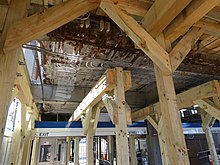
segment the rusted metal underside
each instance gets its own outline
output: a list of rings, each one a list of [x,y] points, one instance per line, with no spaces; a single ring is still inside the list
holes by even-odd
[[[141,92],[140,99],[148,101],[142,101],[141,104],[135,105],[132,108],[138,108],[151,103],[157,100],[157,96],[153,66],[152,62],[140,49],[136,49],[133,42],[129,38],[113,21],[106,17],[95,15],[87,15],[79,19],[73,21],[51,32],[46,36],[40,40],[42,47],[46,50],[53,52],[53,55],[44,51],[42,60],[45,78],[44,85],[56,86],[56,90],[55,94],[43,99],[54,100],[60,99],[66,101],[75,101],[74,96],[74,88],[91,88],[105,71],[107,68],[122,67],[127,70],[130,70],[132,74],[132,80],[133,86],[130,92],[136,92],[136,97]],[[207,81],[214,79],[220,80],[220,57],[217,52],[213,52],[208,49],[202,44],[202,40],[199,40],[196,45],[183,62],[174,74],[174,80],[177,93],[178,93]],[[56,106],[47,104],[47,111],[56,109]],[[68,107],[61,112],[69,112],[69,107]],[[57,51],[64,56],[56,55]],[[58,89],[59,97],[56,96]],[[41,99],[39,95],[36,99]],[[145,94],[143,99],[143,93]]]

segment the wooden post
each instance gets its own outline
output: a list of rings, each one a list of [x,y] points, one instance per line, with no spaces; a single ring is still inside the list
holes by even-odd
[[[75,137],[74,140],[74,165],[79,165],[79,137]]]
[[[160,120],[158,124],[159,126],[158,133],[160,137],[160,142],[161,144],[164,148],[164,153],[167,161],[162,163],[164,164],[175,165],[190,165],[184,136],[182,126],[179,112],[177,107],[175,90],[172,75],[165,75],[162,70],[155,65],[154,64],[158,92],[161,111],[161,116]],[[168,52],[170,48],[170,44],[165,41],[163,36],[161,35],[162,36],[158,37],[158,41],[162,47],[164,47]]]
[[[137,159],[136,150],[135,139],[134,135],[130,135],[129,137],[130,151],[130,163],[131,161],[130,165],[137,165]]]
[[[33,142],[32,153],[31,157],[31,161],[30,165],[35,165],[36,156],[37,154],[37,147],[39,142],[39,138],[37,138],[35,137]]]
[[[86,143],[86,164],[89,165],[94,165],[94,157],[93,144],[93,140],[94,134],[92,128],[90,127],[87,133],[86,138],[87,142]]]
[[[19,51],[14,51],[7,54],[3,53],[3,49],[5,41],[5,39],[7,35],[8,27],[15,22],[22,19],[26,14],[26,12],[27,0],[11,0],[4,27],[2,34],[0,37],[0,85],[1,93],[3,93],[4,94],[0,94],[0,103],[1,101],[0,108],[0,148],[1,150],[2,140],[4,135],[5,123],[6,125],[7,112],[10,105],[12,94],[12,90],[14,86],[14,83],[16,75],[17,65],[18,65]]]
[[[11,151],[9,159],[10,164],[18,164],[18,160],[19,154],[17,153],[20,153],[21,137],[22,128],[21,119],[23,119],[22,115],[23,115],[22,111],[23,109],[23,105],[21,109],[19,108],[17,109],[15,123],[14,133],[12,138]]]
[[[87,111],[85,118],[82,117],[82,123],[84,131],[84,133],[86,136],[87,141],[86,142],[86,159],[87,165],[93,165],[94,163],[94,159],[93,142],[93,138],[95,134],[97,126],[100,113],[100,109],[101,110],[99,106],[97,106],[93,108],[90,107]]]
[[[32,142],[31,144],[32,140],[30,139],[32,139],[31,135],[31,131],[28,131],[28,132],[25,137],[24,140],[23,154],[22,156],[21,165],[28,165],[30,158],[31,146]]]
[[[205,133],[209,149],[211,156],[212,161],[212,165],[219,165],[219,161],[218,159],[216,150],[215,145],[211,131],[210,127],[208,127],[205,129]]]
[[[114,157],[113,153],[114,151],[114,140],[113,136],[109,136],[107,137],[108,139],[108,160],[110,161],[111,165],[113,165]]]
[[[117,113],[118,119],[119,119],[115,126],[116,128],[116,141],[117,159],[117,165],[129,165],[129,151],[128,146],[127,127],[127,115],[125,101],[125,93],[123,76],[123,72],[122,68],[116,68],[116,86],[114,90],[115,98],[116,105],[117,105],[114,113]]]
[[[218,159],[216,150],[215,145],[212,134],[211,129],[211,128],[214,124],[216,119],[207,113],[205,112],[201,112],[202,126],[203,130],[205,133],[209,149],[212,161],[212,164],[215,165],[219,165],[219,161]]]
[[[70,137],[66,137],[67,146],[67,150],[66,154],[67,160],[66,158],[67,162],[66,160],[66,165],[68,165],[68,164],[70,160],[70,152],[71,142],[70,144],[71,138]]]

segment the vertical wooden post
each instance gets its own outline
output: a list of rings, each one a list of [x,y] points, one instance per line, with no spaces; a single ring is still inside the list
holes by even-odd
[[[130,135],[129,137],[130,151],[130,160],[131,158],[130,163],[131,161],[130,165],[137,165],[137,159],[136,150],[135,139],[134,135]]]
[[[114,157],[113,153],[114,151],[114,141],[113,136],[109,136],[107,137],[108,139],[108,158],[111,164],[112,165],[113,165]]]
[[[212,161],[212,165],[219,165],[219,161],[218,159],[216,150],[215,145],[211,131],[210,127],[208,127],[205,129],[205,133],[209,149],[211,156]]]
[[[21,142],[19,147],[20,151],[18,155],[17,153],[18,159],[18,164],[21,164],[23,154],[24,146],[25,139],[27,135],[28,131],[30,131],[30,129],[28,129],[28,127],[30,120],[30,115],[28,121],[26,121],[27,117],[27,106],[24,104],[22,104],[21,111],[21,127],[20,134],[21,138],[20,136]]]
[[[33,142],[32,153],[31,157],[31,161],[30,165],[35,165],[35,162],[36,158],[35,160],[37,153],[37,147],[39,143],[39,138],[37,138],[35,137]]]
[[[75,137],[74,140],[74,165],[79,165],[79,137]]]
[[[87,139],[86,146],[86,164],[89,165],[94,165],[94,157],[93,144],[93,140],[94,134],[92,128],[90,127],[87,133],[86,138]]]
[[[26,14],[26,12],[27,0],[11,0],[4,27],[2,34],[0,37],[0,85],[1,93],[5,93],[0,95],[0,103],[1,101],[0,108],[0,148],[1,150],[2,140],[4,135],[4,131],[6,122],[7,112],[10,105],[12,94],[12,90],[14,86],[15,76],[16,78],[16,73],[19,57],[20,50],[18,51],[14,51],[8,54],[3,53],[3,48],[7,32],[9,26],[16,21],[21,20]]]
[[[70,152],[71,142],[70,144],[71,138],[70,137],[66,137],[67,147],[67,151],[66,152],[67,160],[66,158],[67,162],[66,160],[66,165],[68,165],[68,164],[70,160]]]
[[[12,138],[11,151],[9,159],[10,164],[18,164],[18,160],[19,154],[18,154],[20,150],[21,136],[22,129],[21,126],[22,128],[21,120],[23,117],[22,118],[23,113],[22,112],[23,108],[19,109],[18,107],[16,114],[15,124],[14,133]]]
[[[161,111],[161,117],[159,123],[158,122],[159,128],[158,133],[160,137],[160,143],[163,147],[162,152],[164,149],[164,153],[167,161],[162,163],[164,164],[175,165],[190,165],[188,156],[187,149],[183,132],[180,116],[177,105],[176,101],[176,97],[174,85],[172,75],[165,75],[162,70],[155,65],[154,64],[156,79],[158,93]],[[167,50],[169,50],[170,44],[169,46],[162,35],[158,38],[158,41],[162,47],[163,47]]]
[[[31,139],[32,139],[31,135],[31,131],[27,131],[29,132],[27,133],[25,138],[24,141],[23,153],[21,163],[21,165],[28,165],[28,164],[30,157],[31,143]]]
[[[31,158],[30,155],[31,157],[31,149],[33,136],[34,124],[33,125],[34,121],[34,117],[30,114],[30,118],[29,119],[26,128],[27,126],[27,130],[25,134],[25,138],[23,140],[23,151],[21,160],[21,164],[24,165],[29,165],[29,162]]]
[[[82,117],[82,121],[84,132],[86,135],[87,142],[86,143],[86,159],[87,165],[93,165],[94,163],[94,158],[93,143],[93,138],[95,134],[99,118],[101,108],[97,106],[98,107],[90,108],[86,114],[86,118],[84,120]]]
[[[116,86],[114,90],[115,97],[115,101],[117,105],[117,108],[114,113],[116,113],[118,117],[118,123],[115,123],[116,131],[116,141],[117,159],[117,165],[129,165],[129,151],[128,146],[127,127],[127,115],[125,101],[125,92],[124,85],[123,72],[122,68],[116,68]]]
[[[203,131],[204,131],[206,136],[207,142],[209,149],[212,161],[212,164],[215,165],[219,165],[219,161],[218,159],[216,150],[215,145],[212,134],[211,129],[211,128],[214,124],[216,119],[207,113],[205,112],[201,112],[202,125]]]

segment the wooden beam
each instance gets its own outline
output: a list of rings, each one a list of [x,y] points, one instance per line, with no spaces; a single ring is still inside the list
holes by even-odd
[[[79,137],[75,137],[74,140],[74,165],[79,165]]]
[[[37,137],[35,137],[33,141],[32,153],[31,156],[30,165],[35,165],[35,158],[37,154],[37,147],[39,143],[39,138]]]
[[[92,112],[93,114],[92,107],[89,107],[85,115],[86,116],[81,116],[81,119],[84,132],[85,136],[87,134],[89,127],[90,129],[90,124],[92,117]]]
[[[212,134],[211,129],[209,126],[207,129],[206,127],[205,133],[209,149],[212,161],[212,165],[219,165],[219,160],[217,154],[215,145]]]
[[[67,146],[66,150],[67,154],[66,152],[66,160],[67,162],[71,161],[70,158],[71,142],[71,137],[67,136],[69,137],[66,137],[66,148]]]
[[[121,0],[117,2],[117,5],[123,10],[124,10],[131,15],[133,15],[137,16],[142,17],[147,13],[149,8],[150,8],[151,5],[148,2],[139,0],[131,0],[133,1],[125,0]],[[105,1],[107,0],[103,0]]]
[[[103,96],[102,100],[107,110],[113,124],[117,124],[118,122],[118,115],[116,111],[115,113],[115,110],[117,106],[114,101],[110,98],[109,97],[108,95],[104,95],[104,98]]]
[[[114,159],[114,138],[111,134],[110,136],[107,136],[108,146],[108,151],[109,159],[108,159],[111,164],[112,165],[113,165]]]
[[[174,41],[175,40],[181,35],[188,31],[188,30],[192,25],[198,21],[212,9],[219,3],[219,0],[211,0],[213,1],[207,0],[192,0],[192,2],[170,23],[164,31],[165,38],[168,40]]]
[[[132,17],[128,15],[123,11],[115,4],[111,1],[101,1],[100,7],[101,7],[103,11],[105,11],[108,16],[129,36],[137,46],[139,46],[142,51],[162,70],[167,74],[169,74],[172,72],[171,67],[169,56],[167,52],[146,32]]]
[[[148,120],[150,124],[154,127],[154,129],[158,131],[158,124],[149,114],[146,118],[146,120]]]
[[[205,20],[201,20],[199,21],[192,26],[196,27],[201,28],[205,31],[203,32],[211,35],[213,36],[217,36],[216,35],[220,37],[220,32],[219,23],[216,23]]]
[[[93,140],[94,134],[93,133],[92,126],[88,131],[87,135],[86,136],[86,165],[94,165],[94,155],[93,144]]]
[[[220,86],[219,82],[215,80],[208,82],[193,88],[181,93],[177,95],[177,104],[179,109],[186,108],[191,106],[194,105],[194,101],[197,100],[204,99],[212,97],[217,96],[220,94],[220,89],[219,91]],[[158,102],[156,103],[151,105],[136,111],[132,113],[132,120],[135,121],[143,120],[149,115],[153,115],[159,113],[160,113],[160,106]]]
[[[215,7],[204,16],[206,18],[208,18],[212,20],[219,21],[220,21],[220,6],[217,6]]]
[[[130,149],[129,147],[130,151],[130,157],[131,161],[130,159],[130,165],[137,165],[137,158],[136,149],[135,140],[135,136],[133,135],[129,135],[129,143]]]
[[[194,103],[198,105],[199,105],[200,109],[201,108],[206,112],[220,121],[220,109],[211,101],[207,99],[205,100],[195,100]]]
[[[189,3],[193,0],[183,0],[179,1],[173,0],[158,0],[156,1],[155,1],[147,13],[144,17],[144,22],[143,26],[146,30],[148,32],[154,37],[158,36],[167,26]]]
[[[170,54],[170,58],[172,67],[172,70],[175,71],[188,54],[198,40],[201,36],[202,35],[204,30],[199,28],[193,27],[184,35],[184,36],[171,51],[169,54]]]
[[[125,102],[125,89],[123,77],[123,72],[122,68],[116,68],[116,85],[114,90],[115,100],[117,106],[118,107],[114,110],[117,111],[118,117],[118,123],[115,125],[116,129],[116,142],[117,160],[117,165],[128,165],[129,163],[129,151],[128,146],[127,127],[127,118]]]
[[[88,108],[88,107],[92,107],[98,103],[101,99],[104,94],[109,91],[113,90],[114,86],[114,70],[112,69],[108,69],[105,74],[101,77],[94,87],[93,87],[87,95],[82,101],[75,111],[74,112],[74,113],[69,120],[70,121],[76,121],[80,119],[81,115],[85,113]]]
[[[115,83],[116,79],[115,81],[114,75],[115,77],[115,73],[114,69],[108,69],[106,72],[99,80],[96,84],[90,91],[87,95],[79,105],[74,112],[74,113],[69,120],[70,121],[78,121],[82,114],[83,114],[86,112],[89,106],[93,107],[95,105],[100,102],[100,101],[105,94],[106,93],[110,92],[114,89]],[[123,73],[123,77],[125,85],[125,90],[126,90],[130,89],[132,85],[131,80],[131,75],[129,71],[124,71]]]
[[[126,101],[125,102],[126,111],[127,117],[127,124],[132,124],[131,111],[132,111],[130,107]]]
[[[18,98],[22,103],[22,104],[26,104],[28,107],[32,107],[29,109],[29,113],[33,113],[36,120],[38,120],[39,115],[39,111],[36,106],[33,100],[33,96],[31,90],[31,86],[27,69],[27,65],[22,65],[25,64],[25,60],[23,54],[24,53],[20,53],[19,62],[22,63],[21,66],[19,63],[17,70],[17,74],[19,74],[16,79],[15,81],[15,85],[16,85],[19,91],[17,96]]]
[[[160,140],[161,138],[161,143],[162,152],[164,149],[165,158],[166,162],[170,165],[190,165],[187,149],[182,126],[180,117],[177,105],[174,83],[173,80],[172,75],[164,75],[160,68],[159,68],[154,64],[157,87],[161,114],[161,118],[158,124],[158,133]],[[164,36],[160,35],[158,39],[157,39],[161,46],[168,51],[169,50],[171,46],[164,40]]]
[[[211,128],[215,121],[215,118],[213,121],[213,117],[210,115],[206,113],[202,113],[201,115],[203,130],[205,133],[209,149],[212,161],[212,164],[215,165],[219,165],[219,161],[218,159],[216,150],[215,145],[212,134],[211,129]]]
[[[15,23],[11,26],[10,27],[8,31],[4,49],[5,52],[8,52],[20,47],[24,44],[35,39],[37,39],[57,28],[65,24],[86,13],[98,7],[98,3],[86,0],[71,0],[64,2],[48,9],[42,12],[35,14]]]
[[[207,113],[206,112],[202,112],[201,114],[202,122],[202,126],[204,133],[206,129],[206,128],[211,127],[213,126],[216,120],[216,119]]]
[[[16,73],[18,63],[19,51],[15,51],[8,54],[4,54],[3,51],[2,51],[8,29],[8,28],[12,23],[21,19],[26,16],[26,12],[27,0],[11,0],[11,1],[5,22],[4,27],[0,40],[0,85],[1,93],[5,93],[0,95],[0,103],[1,101],[0,108],[0,147],[1,149],[2,140],[4,132],[7,115],[7,112],[11,102],[12,90],[13,90]]]

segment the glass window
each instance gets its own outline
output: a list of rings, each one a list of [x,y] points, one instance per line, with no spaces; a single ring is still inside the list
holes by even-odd
[[[40,157],[40,161],[38,162],[50,162],[51,158],[51,145],[41,145]]]

